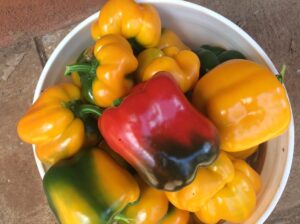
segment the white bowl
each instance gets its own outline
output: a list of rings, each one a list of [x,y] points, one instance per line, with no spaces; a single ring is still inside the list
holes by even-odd
[[[275,74],[278,73],[270,59],[258,44],[246,33],[241,28],[222,16],[208,9],[195,4],[183,1],[167,0],[143,0],[139,2],[151,3],[159,10],[161,17],[163,26],[173,29],[189,46],[195,47],[206,44],[218,45],[228,49],[234,49],[240,51],[248,58],[266,66]],[[261,176],[263,181],[263,186],[258,197],[257,206],[255,211],[252,215],[245,223],[249,224],[258,223],[263,223],[271,213],[279,200],[287,182],[291,167],[293,157],[294,143],[294,123],[292,119],[287,132],[281,136],[266,143],[266,153],[261,172]],[[63,73],[66,65],[74,62],[79,54],[87,47],[93,44],[90,34],[90,25],[98,18],[98,12],[85,20],[73,29],[61,42],[54,51],[44,68],[39,79],[34,96],[34,102],[38,97],[43,89],[56,83],[63,79]],[[45,173],[45,169],[34,152],[36,162],[41,178]]]

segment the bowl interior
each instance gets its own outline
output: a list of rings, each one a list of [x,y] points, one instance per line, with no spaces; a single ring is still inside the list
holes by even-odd
[[[248,58],[266,66],[276,75],[277,71],[268,57],[255,41],[237,26],[222,16],[212,11],[197,5],[183,1],[165,0],[143,0],[142,2],[150,2],[159,10],[161,17],[163,26],[172,29],[180,36],[183,41],[191,47],[198,47],[204,44],[218,45],[227,49],[234,49],[240,51]],[[255,213],[244,223],[263,223],[273,210],[279,199],[286,184],[288,176],[290,171],[293,153],[294,135],[294,128],[292,120],[289,130],[283,135],[264,144],[265,154],[261,168],[261,175],[263,182],[263,186],[258,198],[257,207]],[[43,70],[35,91],[34,100],[36,100],[43,89],[65,79],[63,73],[66,65],[74,62],[79,54],[86,48],[94,43],[90,36],[90,25],[98,18],[98,12],[85,20],[72,30],[57,47],[49,59]],[[45,172],[45,168],[35,155],[37,165],[42,178]]]

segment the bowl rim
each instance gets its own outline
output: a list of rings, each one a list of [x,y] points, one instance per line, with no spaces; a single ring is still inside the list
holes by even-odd
[[[253,46],[257,51],[274,74],[278,73],[274,65],[268,56],[265,52],[254,39],[241,28],[230,20],[214,11],[211,10],[200,5],[182,0],[139,0],[136,2],[144,3],[171,4],[183,7],[187,7],[201,12],[209,16],[213,17],[221,22],[226,26],[229,27],[239,33],[242,38]],[[295,136],[294,129],[294,122],[292,115],[288,131],[289,133],[289,139],[287,156],[282,177],[277,190],[273,198],[270,202],[267,208],[257,222],[258,223],[264,223],[265,221],[270,215],[274,209],[278,202],[284,190],[288,180],[292,165],[294,150],[294,141]],[[100,11],[99,11],[91,15],[81,22],[70,31],[57,46],[49,58],[42,71],[35,89],[34,93],[33,102],[35,102],[40,95],[42,91],[43,85],[49,70],[56,58],[60,53],[67,43],[88,24],[95,20],[98,16]],[[35,161],[40,175],[42,179],[45,174],[44,168],[41,162],[36,155],[35,146],[32,144]],[[292,109],[290,103],[291,112],[293,115]]]

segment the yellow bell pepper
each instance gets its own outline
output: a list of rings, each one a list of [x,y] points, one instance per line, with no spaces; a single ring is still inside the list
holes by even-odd
[[[208,201],[229,182],[231,182],[234,176],[234,169],[233,165],[231,161],[224,152],[221,152],[219,156],[215,162],[211,165],[205,168],[198,168],[196,176],[193,182],[187,186],[180,190],[175,192],[165,192],[170,202],[176,207],[183,210],[194,212],[199,211],[202,207]]]
[[[141,190],[141,194],[139,200],[126,208],[119,217],[124,217],[121,219],[127,223],[144,224],[156,224],[164,217],[168,210],[168,205],[169,203],[163,191],[160,191],[156,189],[151,187],[142,181],[138,177],[137,180]]]
[[[255,147],[252,147],[248,149],[240,151],[233,152],[229,152],[227,153],[237,159],[245,159],[249,157],[255,153],[258,149],[258,146],[253,146]]]
[[[225,151],[232,152],[248,149],[277,136],[287,130],[291,117],[290,107],[285,89],[272,73],[265,67],[254,62],[240,59],[235,59],[226,62],[218,66],[209,72],[202,78],[197,83],[193,93],[193,103],[200,111],[204,111],[217,127],[220,135],[221,144],[220,148]]]
[[[190,48],[184,44],[181,40],[177,35],[176,33],[169,29],[164,28],[162,31],[160,39],[158,44],[155,48],[162,49],[169,47],[176,47],[180,50],[190,50]]]
[[[248,164],[245,161],[238,159],[234,160],[233,161],[233,165],[234,163],[235,170],[239,170],[241,172],[251,181],[252,185],[253,186],[256,193],[257,194],[258,194],[261,188],[262,184],[261,179],[258,173]]]
[[[126,38],[134,38],[138,43],[147,48],[149,47],[153,47],[157,45],[161,34],[161,22],[159,14],[155,8],[149,4],[139,4],[132,0],[109,0],[104,6],[101,11],[98,20],[92,26],[91,32],[94,40],[96,40],[105,35],[110,34],[118,34],[122,35]]]
[[[43,163],[51,165],[62,159],[67,158],[75,154],[85,142],[85,134],[90,135],[93,140],[94,136],[87,132],[85,133],[85,126],[84,122],[86,118],[83,112],[87,107],[90,109],[100,113],[99,109],[91,105],[83,105],[81,101],[81,97],[79,88],[72,84],[68,83],[64,83],[46,89],[20,120],[17,129],[19,137],[25,142],[32,144],[35,144],[37,156]],[[97,141],[92,140],[93,144],[97,143]]]
[[[121,36],[116,34],[112,34],[101,37],[96,43],[94,47],[94,55],[96,59],[89,64],[76,64],[67,66],[65,75],[74,74],[74,72],[78,72],[80,77],[84,97],[90,102],[102,107],[107,107],[112,106],[112,103],[117,99],[124,96],[129,92],[133,85],[133,81],[131,79],[127,79],[126,76],[136,70],[138,64],[137,60],[133,54],[131,47],[127,40]]]
[[[169,72],[174,78],[184,93],[192,88],[196,83],[199,77],[200,61],[196,54],[189,50],[178,50],[180,49],[174,46],[171,47],[167,47],[162,50],[155,48],[150,48],[143,51],[138,55],[138,59],[139,65],[137,73],[138,73],[138,80],[143,81],[148,80],[158,72],[163,71]]]
[[[164,219],[160,220],[159,224],[188,224],[190,219],[190,213],[186,211],[182,210],[179,209],[173,206],[169,205],[169,208],[167,214],[162,218]]]
[[[255,209],[256,203],[256,195],[259,191],[261,187],[261,180],[258,174],[245,162],[241,160],[234,160],[233,162],[235,170],[235,174],[233,180],[228,183],[217,193],[198,211],[195,214],[198,219],[205,223],[214,224],[212,223],[217,223],[221,220],[237,223],[245,222],[251,215]]]

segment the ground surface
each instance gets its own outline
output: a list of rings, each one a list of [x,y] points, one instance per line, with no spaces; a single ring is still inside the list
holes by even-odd
[[[0,0],[0,106],[0,125],[0,224],[46,224],[55,223],[55,219],[49,209],[42,189],[41,180],[37,171],[31,150],[31,146],[22,143],[16,134],[16,123],[31,103],[34,89],[44,64],[55,47],[71,28],[81,20],[99,9],[104,0],[80,0],[76,1],[40,0],[33,1],[27,0],[16,0],[12,1]],[[287,187],[278,205],[266,223],[291,224],[300,222],[300,159],[299,155],[300,131],[300,27],[299,19],[300,0],[265,0],[261,1],[253,0],[246,1],[234,0],[192,0],[195,4],[200,4],[216,11],[234,21],[253,37],[263,48],[278,68],[285,62],[288,67],[286,81],[286,85],[292,105],[296,127],[296,134],[295,157],[292,170]]]

